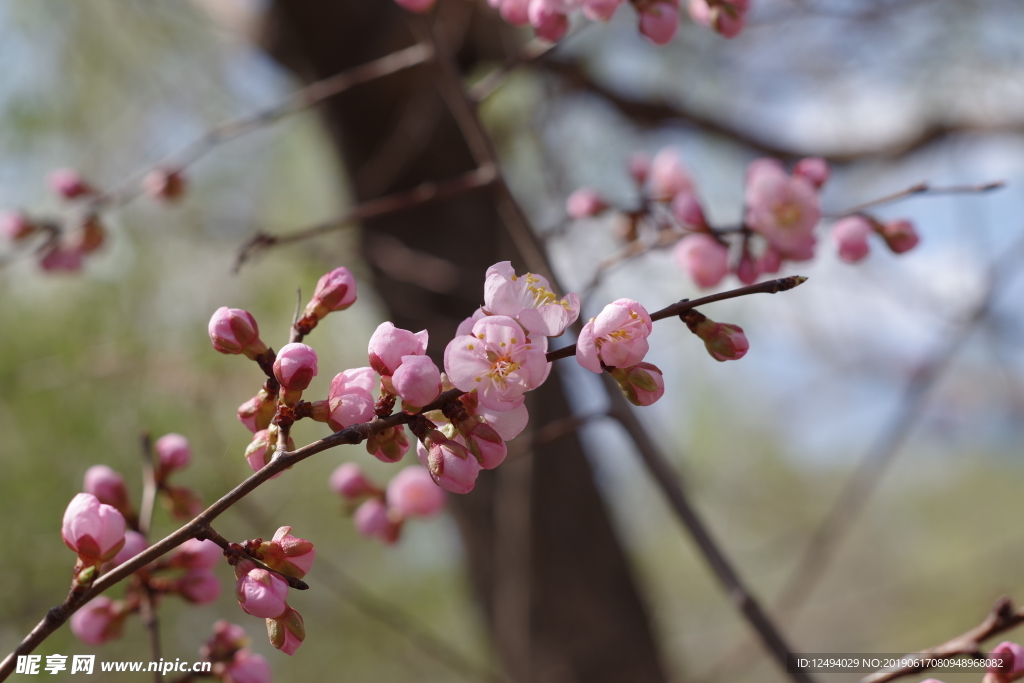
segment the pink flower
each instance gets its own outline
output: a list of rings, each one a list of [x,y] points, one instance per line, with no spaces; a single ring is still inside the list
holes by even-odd
[[[305,639],[305,631],[303,619],[299,613],[288,606],[286,613],[275,618],[267,618],[267,624],[268,634],[271,644],[276,648],[288,655],[293,655]]]
[[[615,369],[611,373],[612,377],[617,381],[623,393],[630,402],[638,406],[649,406],[661,398],[664,393],[664,387],[663,374],[658,367],[649,363],[643,362],[631,367]]]
[[[150,198],[164,202],[172,202],[181,198],[184,194],[186,186],[184,177],[179,169],[165,168],[157,168],[147,173],[142,182],[143,190]]]
[[[509,410],[497,411],[491,410],[482,406],[476,409],[475,413],[484,419],[487,424],[494,428],[497,433],[503,440],[508,441],[519,435],[523,430],[528,422],[529,416],[525,404]]]
[[[404,409],[408,412],[416,412],[437,398],[441,392],[441,384],[440,371],[428,356],[402,356],[401,364],[392,376],[392,385],[402,400]]]
[[[336,432],[355,424],[360,424],[372,420],[374,416],[374,401],[361,393],[344,394],[331,398],[328,403],[330,411],[327,421],[332,430]]]
[[[305,308],[304,315],[319,320],[331,312],[344,310],[348,308],[357,300],[357,288],[355,279],[347,268],[339,267],[322,276],[318,282],[312,298]],[[428,0],[432,5],[435,0]]]
[[[266,390],[261,389],[256,396],[239,406],[237,413],[238,419],[253,433],[268,428],[276,412],[277,404],[277,398],[269,395]]]
[[[20,241],[30,236],[36,232],[37,227],[26,214],[20,211],[6,211],[0,215],[0,235],[11,241]]]
[[[370,365],[377,373],[383,376],[392,376],[400,365],[403,356],[414,355],[424,355],[428,344],[428,332],[425,330],[415,333],[395,327],[391,322],[383,322],[376,330],[369,340],[369,346],[368,350]]]
[[[482,421],[473,420],[474,424],[464,433],[455,436],[457,442],[465,446],[480,464],[483,469],[493,469],[502,463],[507,455],[507,446],[501,436],[494,428]]]
[[[868,241],[868,237],[872,230],[872,224],[862,216],[857,215],[841,219],[833,225],[832,236],[837,245],[840,258],[847,263],[854,263],[860,261],[868,255],[870,249]]]
[[[281,385],[287,392],[300,392],[306,389],[318,372],[318,358],[316,352],[310,346],[300,343],[288,343],[278,352],[273,366],[274,374]]]
[[[739,260],[736,265],[735,271],[737,276],[741,283],[748,285],[752,284],[758,279],[759,273],[757,264],[750,253],[748,249],[744,247]]]
[[[214,541],[192,538],[181,544],[168,559],[168,566],[190,569],[214,569],[224,558],[223,551]]]
[[[356,500],[362,497],[379,492],[377,488],[365,475],[361,467],[353,462],[348,462],[337,467],[332,473],[329,480],[329,485],[332,490],[347,500]]]
[[[270,428],[255,433],[251,442],[247,448],[244,456],[253,471],[257,472],[270,462],[278,445],[279,433],[274,425]],[[294,443],[290,436],[285,447],[289,451],[294,449]],[[284,472],[278,472],[271,479],[279,476]]]
[[[118,566],[131,559],[148,548],[148,543],[144,535],[138,532],[130,530],[125,532],[125,542],[121,549],[113,558],[110,563],[111,568]]]
[[[758,159],[748,166],[746,194],[747,211],[745,220],[748,227],[764,236],[775,249],[785,256],[806,250],[809,237],[813,249],[813,231],[820,218],[820,212],[817,192],[813,184],[803,176],[789,176],[777,161]]]
[[[220,307],[212,316],[208,326],[209,335],[214,348],[221,353],[234,355],[239,354],[245,354],[248,358],[253,359],[258,355],[266,352],[267,348],[259,337],[258,325],[251,314],[241,309],[231,309],[227,307]]]
[[[660,0],[644,5],[640,12],[639,25],[639,31],[656,45],[664,45],[672,40],[678,28],[679,11],[676,4]]]
[[[720,242],[711,235],[701,233],[686,236],[677,243],[673,250],[673,259],[677,266],[684,270],[694,281],[699,287],[706,288],[715,286],[725,277],[729,270],[728,257],[728,247]]]
[[[585,0],[583,7],[583,13],[586,18],[592,21],[600,21],[605,22],[611,19],[618,7],[622,4],[623,0]]]
[[[221,584],[214,574],[209,569],[193,569],[175,582],[175,588],[179,595],[189,602],[197,604],[207,604],[216,600],[221,592]]]
[[[366,441],[366,451],[381,461],[388,463],[393,463],[401,460],[411,447],[404,426],[396,426],[382,431],[370,436]]]
[[[73,250],[59,244],[47,250],[40,260],[39,264],[42,269],[49,272],[76,272],[81,270],[83,261],[81,252]]]
[[[669,147],[660,150],[651,163],[648,180],[651,198],[667,202],[680,193],[693,193],[694,186],[692,178],[676,149]],[[655,5],[666,5],[669,3],[659,2]],[[645,15],[641,14],[641,22]]]
[[[881,224],[879,231],[888,246],[894,253],[901,254],[913,248],[919,243],[920,239],[912,222],[906,219],[901,219]]]
[[[556,9],[549,0],[530,0],[527,10],[527,16],[538,37],[551,42],[556,42],[564,36],[568,28],[568,17]]]
[[[88,645],[97,646],[120,637],[126,613],[123,609],[121,603],[101,595],[92,600],[72,615],[70,619],[70,626],[72,631],[77,638]]]
[[[477,391],[480,404],[494,410],[509,410],[523,403],[525,392],[537,388],[547,377],[550,368],[543,345],[531,343],[518,323],[506,315],[496,315],[479,320],[474,324],[471,335],[456,336],[448,345],[445,352],[445,368],[450,381],[459,389],[466,392]]]
[[[494,264],[487,270],[484,289],[484,307],[490,315],[514,317],[527,332],[545,336],[558,336],[578,318],[580,307],[578,294],[571,293],[561,300],[552,292],[546,278],[530,273],[520,276],[516,274],[509,261]]]
[[[1004,641],[990,651],[988,657],[992,659],[998,658],[1004,661],[1004,665],[1000,667],[988,667],[983,683],[1007,683],[1022,677],[1024,673],[1024,647],[1016,643]]]
[[[566,204],[566,210],[568,215],[574,219],[580,219],[599,215],[607,209],[608,205],[600,195],[592,189],[586,187],[582,187],[573,192],[568,198]]]
[[[105,465],[96,465],[89,468],[84,475],[84,492],[92,494],[101,502],[113,507],[124,515],[130,508],[129,499],[123,477],[113,469]]]
[[[95,495],[87,493],[78,493],[71,501],[64,514],[62,526],[62,537],[67,546],[77,553],[84,563],[96,565],[113,558],[125,543],[125,519],[114,507],[100,502]]]
[[[384,502],[377,498],[370,498],[365,501],[356,509],[353,520],[356,531],[361,535],[368,538],[374,538],[385,544],[391,544],[397,541],[402,526],[388,514],[388,509]]]
[[[247,649],[242,649],[235,653],[234,658],[225,670],[226,679],[225,683],[271,683],[271,669],[266,659],[260,655],[253,653]]]
[[[335,376],[331,383],[328,398],[354,393],[360,393],[372,400],[377,375],[371,367],[361,367],[346,370]],[[401,363],[401,357],[397,362]]]
[[[413,465],[402,470],[387,484],[387,505],[402,518],[419,517],[429,517],[439,512],[445,506],[445,492],[434,482],[429,472],[422,467]]]
[[[315,558],[316,551],[312,542],[291,535],[291,526],[283,526],[278,529],[270,542],[265,542],[260,546],[260,551],[264,556],[265,563],[271,568],[283,574],[297,578],[302,578],[308,573]]]
[[[437,0],[395,0],[396,3],[405,10],[415,13],[426,13],[435,5]]]
[[[425,438],[425,443],[417,443],[418,460],[426,467],[435,483],[442,488],[453,493],[464,494],[472,490],[481,468],[480,464],[464,446],[446,437],[439,431],[431,430]]]
[[[92,194],[94,190],[82,177],[76,170],[68,168],[60,168],[54,170],[49,174],[48,183],[52,191],[66,199],[74,199],[87,194]]]
[[[602,373],[602,365],[613,367],[629,367],[642,361],[649,348],[647,339],[654,327],[650,316],[644,307],[636,301],[624,298],[608,304],[596,318],[592,318],[584,327],[578,339],[576,359],[581,366],[596,373]]]
[[[241,608],[250,615],[262,618],[274,618],[282,615],[287,608],[288,584],[284,579],[264,569],[257,567],[250,561],[242,560],[236,567],[237,580],[235,590],[237,599]]]
[[[685,226],[694,229],[705,231],[709,229],[701,204],[693,191],[684,191],[677,194],[672,201],[671,206],[671,210],[674,217]]]
[[[739,360],[745,355],[749,348],[749,343],[741,327],[731,324],[717,323],[709,319],[705,319],[690,328],[697,336],[703,340],[710,355],[718,361]]]
[[[158,458],[158,471],[164,476],[175,470],[182,469],[190,463],[191,457],[191,448],[187,438],[179,434],[171,433],[158,438],[153,446]]]
[[[799,160],[794,167],[794,174],[808,179],[816,188],[820,189],[827,181],[830,175],[830,170],[828,164],[824,159],[816,157],[810,157]]]
[[[530,0],[501,0],[499,10],[501,17],[508,23],[514,26],[524,26],[529,24],[529,20],[528,9]]]

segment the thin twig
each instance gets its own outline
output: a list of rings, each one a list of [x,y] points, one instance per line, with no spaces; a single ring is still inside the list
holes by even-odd
[[[143,489],[138,527],[139,533],[148,537],[151,527],[158,487],[155,476],[155,467],[152,440],[149,432],[143,432],[140,437],[142,458]]]
[[[927,182],[922,182],[901,191],[836,212],[825,213],[824,216],[830,218],[837,218],[852,215],[873,207],[898,201],[920,195],[932,195],[978,193],[983,193],[1004,188],[1006,184],[1004,181],[991,181],[987,183],[933,187]]]

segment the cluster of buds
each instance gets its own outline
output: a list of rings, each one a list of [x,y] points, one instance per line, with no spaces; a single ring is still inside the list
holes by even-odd
[[[289,584],[286,577],[301,579],[309,570],[315,558],[315,548],[311,542],[296,537],[291,534],[291,527],[280,527],[269,543],[259,539],[247,542],[241,546],[233,544],[228,553],[229,561],[235,566],[236,584],[235,589],[236,597],[242,610],[253,616],[265,619],[270,642],[276,648],[289,655],[293,654],[306,638],[302,616],[287,603]],[[265,566],[258,566],[251,557],[263,562]]]
[[[212,662],[211,673],[212,677],[225,683],[271,683],[271,669],[265,658],[249,650],[250,638],[242,627],[220,619],[213,626],[213,634],[200,649],[200,655],[203,661]]]
[[[679,18],[679,0],[616,0],[487,0],[506,22],[515,26],[531,26],[538,37],[550,42],[557,42],[565,36],[569,28],[571,15],[579,10],[587,20],[605,22],[610,20],[622,4],[632,4],[638,15],[638,31],[656,45],[664,45],[671,41],[678,30]],[[750,0],[690,0],[687,8],[693,22],[709,27],[728,39],[734,37],[742,31]],[[397,4],[410,12],[423,13],[431,10],[438,0],[396,0]]]
[[[353,520],[356,531],[362,536],[375,539],[386,544],[395,543],[399,538],[406,519],[431,517],[443,509],[445,502],[445,494],[434,482],[426,470],[418,466],[410,466],[403,469],[388,482],[387,486],[383,489],[374,484],[356,463],[351,462],[338,466],[331,475],[329,482],[331,489],[343,498],[349,508],[354,511]]]
[[[36,237],[42,238],[36,250],[40,267],[47,272],[76,272],[81,270],[86,257],[100,249],[106,243],[107,231],[98,213],[108,198],[77,171],[70,168],[59,168],[50,172],[47,185],[54,194],[69,205],[67,216],[57,220],[31,217],[26,212],[15,210],[0,214],[0,236],[15,244],[23,244]],[[147,174],[142,183],[142,192],[159,201],[168,202],[180,198],[184,192],[184,180],[180,171],[167,168],[158,168]]]
[[[789,173],[778,159],[756,159],[747,166],[744,191],[745,211],[742,226],[716,229],[708,222],[691,175],[675,148],[665,148],[651,159],[639,153],[629,160],[629,171],[635,182],[641,199],[639,209],[617,210],[621,237],[636,249],[644,236],[653,248],[673,245],[673,261],[702,289],[718,285],[731,271],[742,283],[750,285],[764,275],[778,273],[786,261],[805,261],[814,257],[817,240],[814,233],[821,219],[820,192],[830,175],[828,164],[821,158],[802,158]],[[881,222],[867,215],[854,215],[836,222],[833,233],[842,261],[856,262],[868,254],[868,234],[878,233],[894,253],[902,253],[915,247],[919,240],[912,224],[905,220]],[[570,218],[581,219],[601,215],[613,207],[597,192],[589,188],[580,188],[570,195],[565,206]],[[721,17],[731,12],[727,9],[741,4],[721,1],[714,5]],[[706,4],[705,0],[698,0],[693,4]]]

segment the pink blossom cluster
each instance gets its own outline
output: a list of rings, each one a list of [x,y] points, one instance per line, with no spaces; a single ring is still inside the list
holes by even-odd
[[[202,659],[213,664],[211,672],[215,678],[226,683],[271,683],[271,670],[268,662],[260,655],[252,652],[249,648],[250,640],[248,635],[242,627],[220,619],[214,625],[214,633],[199,650]]]
[[[329,482],[331,488],[349,504],[355,506],[353,520],[357,532],[361,535],[388,544],[396,542],[399,538],[405,521],[416,518],[428,518],[440,512],[445,505],[445,493],[433,480],[428,471],[418,465],[404,468],[389,481],[385,489],[381,489],[368,478],[358,464],[350,462],[341,465],[332,472]]]
[[[23,244],[36,237],[42,238],[37,253],[40,267],[47,272],[77,272],[82,269],[85,257],[97,251],[105,244],[108,231],[101,221],[99,210],[104,199],[102,192],[84,178],[77,170],[69,168],[57,168],[50,173],[47,182],[50,190],[68,206],[68,216],[59,220],[35,218],[20,210],[13,210],[0,213],[0,236],[13,244]],[[142,192],[161,202],[175,201],[184,194],[185,184],[180,171],[168,168],[155,168],[142,181]]]
[[[550,42],[557,42],[565,36],[570,26],[570,16],[579,10],[587,20],[608,22],[626,0],[487,0],[506,22],[514,26],[531,26],[538,37]],[[725,37],[732,38],[741,32],[745,24],[745,16],[749,8],[749,0],[690,0],[688,8],[691,19],[696,23],[709,27]],[[679,0],[629,0],[638,14],[638,31],[656,45],[664,45],[671,41],[677,32],[679,20]],[[410,12],[423,13],[432,9],[438,0],[396,0],[397,4]]]
[[[645,227],[653,233],[653,246],[673,245],[673,261],[701,288],[715,287],[731,272],[744,284],[754,284],[761,276],[778,273],[786,261],[805,261],[813,258],[817,242],[815,231],[821,219],[820,192],[830,175],[828,164],[821,158],[803,158],[789,172],[777,159],[755,159],[747,166],[744,192],[745,212],[740,227],[716,228],[708,222],[691,174],[676,149],[666,147],[651,159],[639,153],[629,160],[629,171],[642,197],[639,210],[618,210],[624,239],[636,243]],[[873,232],[879,235],[894,253],[905,253],[919,242],[914,226],[907,220],[881,222],[862,213],[839,220],[832,230],[841,260],[853,263],[865,257],[869,251],[868,236]],[[599,192],[584,186],[570,195],[565,206],[568,216],[576,220],[602,215],[612,207]],[[718,2],[718,17],[729,13],[724,9],[741,3]]]

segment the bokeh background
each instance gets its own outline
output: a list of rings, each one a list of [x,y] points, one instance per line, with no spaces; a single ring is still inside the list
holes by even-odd
[[[823,232],[818,258],[794,270],[812,279],[793,293],[717,304],[710,316],[744,326],[753,348],[740,363],[715,363],[682,325],[659,324],[650,356],[666,372],[666,397],[639,416],[670,455],[695,503],[758,596],[771,606],[851,474],[897,424],[908,432],[803,608],[780,621],[801,652],[907,652],[943,641],[977,624],[1000,594],[1024,599],[1024,534],[1021,530],[1024,278],[1011,248],[1024,229],[1024,7],[1015,1],[757,2],[748,31],[729,42],[685,20],[673,44],[656,49],[637,34],[629,7],[607,26],[586,27],[545,59],[518,70],[481,109],[517,197],[543,231],[559,274],[574,290],[587,286],[600,262],[618,249],[610,218],[563,224],[565,195],[586,183],[627,206],[636,201],[624,165],[632,151],[679,147],[715,222],[739,220],[744,165],[765,152],[824,155],[838,162],[822,202],[835,211],[927,180],[938,185],[1006,180],[1007,189],[981,195],[921,196],[879,209],[880,217],[911,217],[924,237],[920,248],[898,258],[879,249],[857,267],[840,263]],[[241,454],[250,438],[233,414],[260,382],[256,366],[211,350],[204,325],[221,304],[249,309],[274,347],[284,343],[298,288],[308,293],[322,272],[342,264],[369,280],[351,229],[270,252],[233,274],[237,248],[257,230],[283,232],[329,219],[350,206],[345,169],[332,154],[316,113],[307,111],[224,145],[189,171],[189,197],[172,209],[140,199],[109,216],[110,245],[77,276],[44,275],[28,257],[0,268],[0,502],[5,548],[0,595],[0,650],[8,651],[66,591],[73,559],[59,538],[60,518],[88,466],[101,462],[121,471],[139,496],[139,433],[184,433],[194,445],[194,465],[178,478],[212,501],[250,472]],[[299,85],[253,39],[267,2],[3,1],[0,13],[0,205],[41,212],[61,210],[43,186],[49,168],[73,165],[99,184],[112,184],[185,145],[211,126],[275,102]],[[355,459],[382,481],[394,471],[354,447],[325,452],[261,488],[216,525],[229,538],[268,536],[282,523],[318,544],[311,591],[291,600],[305,618],[309,637],[295,658],[285,657],[266,644],[262,623],[237,610],[226,566],[222,599],[199,609],[168,599],[161,610],[165,657],[193,659],[217,617],[245,625],[278,680],[413,681],[485,680],[501,667],[468,580],[458,528],[449,517],[408,525],[401,544],[390,548],[359,538],[325,481],[336,464]],[[782,681],[666,507],[616,423],[596,418],[581,433],[652,621],[669,681]],[[311,337],[322,367],[311,393],[324,393],[335,371],[365,363],[366,339],[387,314],[369,285],[351,310],[329,317]],[[636,297],[652,310],[698,292],[664,252],[654,252],[610,272],[587,302],[589,316],[614,297]],[[138,627],[97,651],[76,642],[65,627],[42,645],[41,654],[97,652],[102,659],[148,660],[145,632]],[[605,409],[586,372],[565,367],[573,406],[583,415]],[[924,369],[937,371],[917,411],[907,389]],[[324,425],[299,423],[293,435],[302,444],[324,435]],[[994,261],[1004,263],[985,314],[969,319],[989,293]],[[177,528],[164,512],[157,512],[155,534]],[[412,145],[429,127],[405,121]],[[496,64],[483,61],[466,74],[475,80]],[[946,347],[968,330],[955,354]],[[943,673],[949,682],[979,678]]]

